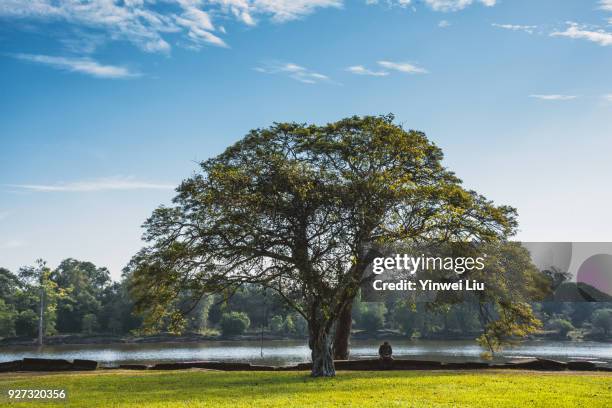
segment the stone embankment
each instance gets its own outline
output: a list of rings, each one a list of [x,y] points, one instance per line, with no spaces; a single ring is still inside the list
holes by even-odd
[[[553,360],[537,358],[497,364],[491,364],[483,362],[459,362],[447,363],[436,361],[397,359],[383,363],[376,359],[362,360],[335,360],[335,370],[352,370],[367,371],[390,370],[452,370],[513,369],[551,371],[599,371],[612,372],[612,368],[603,366],[587,361],[574,361],[564,362]],[[114,367],[103,367],[103,369],[152,370],[169,370],[204,369],[226,371],[308,371],[312,368],[310,363],[302,363],[291,366],[274,366],[254,365],[247,363],[217,362],[211,361],[196,361],[192,362],[159,363],[154,365],[134,364],[124,364]],[[21,360],[0,363],[0,372],[13,372],[86,371],[99,369],[97,361],[76,359],[74,360],[25,358]]]

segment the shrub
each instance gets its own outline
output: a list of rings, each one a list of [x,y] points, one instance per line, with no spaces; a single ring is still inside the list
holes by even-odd
[[[227,336],[243,334],[250,325],[250,320],[246,314],[242,312],[230,312],[222,315],[220,323],[222,335]]]

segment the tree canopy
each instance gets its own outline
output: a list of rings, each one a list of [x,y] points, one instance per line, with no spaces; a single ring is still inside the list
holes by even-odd
[[[102,306],[102,298],[105,288],[111,284],[109,271],[105,268],[99,268],[90,262],[84,262],[73,259],[64,259],[51,275],[51,279],[60,287],[66,289],[67,294],[58,301],[57,329],[62,332],[80,332],[85,321],[90,329],[94,329],[97,324],[91,316],[99,313]]]

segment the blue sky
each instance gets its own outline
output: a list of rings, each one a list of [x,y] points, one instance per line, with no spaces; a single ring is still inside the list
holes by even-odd
[[[157,205],[170,202],[175,185],[196,170],[196,162],[213,156],[254,128],[281,121],[326,123],[349,115],[394,113],[403,126],[424,131],[446,153],[445,164],[462,178],[465,184],[497,202],[518,207],[520,226],[519,239],[541,241],[611,241],[612,226],[610,178],[612,161],[612,0],[424,0],[420,1],[262,0],[113,0],[91,2],[71,0],[0,0],[0,265],[14,270],[42,256],[53,266],[68,256],[109,267],[114,277],[140,247],[141,224]]]

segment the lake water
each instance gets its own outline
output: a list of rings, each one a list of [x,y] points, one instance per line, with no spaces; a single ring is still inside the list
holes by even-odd
[[[125,363],[142,363],[151,364],[159,362],[205,360],[212,361],[247,362],[259,364],[285,365],[309,361],[310,352],[305,341],[285,340],[269,341],[210,341],[194,343],[115,344],[109,345],[78,345],[46,346],[42,348],[18,346],[12,347],[0,347],[0,362],[20,359],[26,357],[73,359],[75,358],[96,360],[104,366],[110,366]],[[541,357],[562,360],[586,360],[599,362],[612,366],[612,344],[593,342],[569,342],[535,341],[524,343],[520,346],[504,350],[495,360],[500,361],[511,359],[533,357]],[[474,341],[423,341],[393,340],[392,344],[395,357],[401,358],[426,359],[445,361],[479,361],[482,350]],[[376,357],[380,340],[352,340],[351,359]]]

